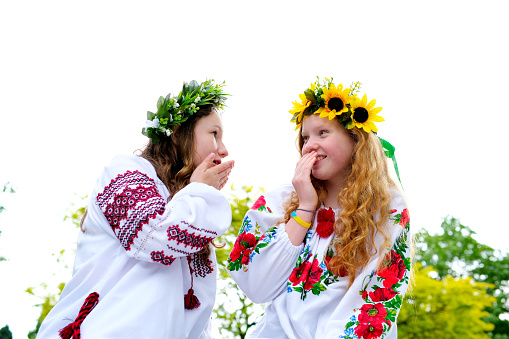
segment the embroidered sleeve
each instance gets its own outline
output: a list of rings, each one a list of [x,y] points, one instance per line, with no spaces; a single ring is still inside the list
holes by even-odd
[[[211,240],[219,236],[229,227],[231,220],[231,211],[228,201],[219,191],[207,185],[198,183],[191,183],[179,192],[167,203],[153,178],[137,169],[117,175],[97,196],[96,203],[106,218],[109,225],[123,247],[130,256],[136,259],[159,263],[163,265],[171,265],[176,257],[187,256],[200,250],[209,244]]]
[[[373,259],[354,282],[332,315],[326,326],[326,338],[360,339],[365,338],[388,338],[389,333],[395,331],[396,320],[408,285],[411,261],[410,254],[410,221],[408,211],[404,204],[398,204],[391,212],[390,223],[396,230],[392,245],[383,255],[380,265],[378,255]]]
[[[237,239],[228,259],[228,269],[231,275],[238,285],[251,300],[257,303],[262,303],[270,301],[286,290],[286,281],[290,275],[301,250],[303,246],[293,246],[286,232],[284,223],[276,226],[277,222],[283,218],[282,211],[282,204],[289,196],[289,191],[282,190],[270,193],[260,197],[246,214]]]

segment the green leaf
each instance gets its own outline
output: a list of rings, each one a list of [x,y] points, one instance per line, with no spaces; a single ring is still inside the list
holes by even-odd
[[[156,115],[156,114],[149,111],[147,111],[147,120],[153,120],[153,119]]]
[[[157,107],[158,111],[161,110],[162,106],[163,108],[164,101],[164,97],[162,96],[160,96],[157,102]]]

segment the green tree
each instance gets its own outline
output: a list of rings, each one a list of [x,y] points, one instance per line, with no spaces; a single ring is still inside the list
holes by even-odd
[[[9,329],[8,325],[7,325],[0,329],[0,339],[12,339],[12,334],[10,330]]]
[[[26,290],[26,292],[33,296],[35,296],[43,300],[41,303],[34,305],[41,308],[41,313],[37,321],[36,328],[28,333],[28,339],[35,339],[38,332],[43,321],[50,311],[56,304],[61,293],[66,283],[60,283],[58,287],[59,293],[55,294],[48,291],[48,285],[42,282],[41,287],[45,293],[42,296],[38,295],[34,292],[34,288],[31,287]]]
[[[415,261],[421,263],[423,267],[433,267],[437,279],[443,280],[449,277],[471,277],[477,282],[489,284],[487,290],[487,294],[495,297],[495,303],[486,307],[487,314],[484,320],[489,323],[494,324],[494,328],[488,332],[490,336],[500,339],[509,339],[509,321],[500,319],[501,315],[509,313],[508,301],[509,291],[509,253],[505,254],[479,242],[473,238],[476,233],[467,226],[461,224],[459,220],[453,217],[446,217],[441,226],[444,233],[431,235],[426,231],[421,231],[417,238],[417,250]]]
[[[65,285],[65,282],[58,283],[57,292],[51,290],[46,283],[41,283],[38,288],[31,287],[27,288],[26,292],[31,295],[41,300],[41,302],[33,306],[41,308],[41,313],[37,321],[35,329],[28,333],[28,339],[35,339],[36,336],[43,321],[52,308],[55,306]],[[79,227],[81,219],[85,213],[87,196],[81,197],[77,196],[79,202],[72,202],[63,219],[65,221],[70,221],[75,227]],[[56,260],[61,266],[63,270],[70,270],[69,257],[74,255],[76,249],[63,249],[58,254],[54,254]]]
[[[431,267],[423,268],[418,263],[415,272],[415,286],[405,300],[398,318],[398,335],[402,338],[414,338],[418,339],[437,338],[487,339],[491,337],[485,332],[493,330],[494,325],[481,320],[489,314],[484,310],[493,304],[495,298],[487,294],[488,289],[493,287],[489,284],[476,282],[470,277],[458,278],[449,275],[440,280],[430,277],[438,272]]]
[[[243,186],[241,191],[236,191],[233,186],[231,188],[232,192],[230,200],[232,212],[232,226],[218,239],[217,243],[223,243],[224,247],[217,249],[216,252],[219,270],[218,284],[219,290],[215,309],[213,311],[215,318],[219,320],[219,329],[223,338],[231,337],[244,339],[248,329],[252,326],[256,324],[256,319],[262,314],[264,309],[262,305],[255,304],[250,300],[246,296],[237,286],[226,269],[228,256],[235,243],[244,216],[254,201],[264,191],[261,188],[253,190],[252,186]]]

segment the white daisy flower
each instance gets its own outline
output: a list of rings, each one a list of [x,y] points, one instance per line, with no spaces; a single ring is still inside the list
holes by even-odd
[[[159,120],[160,119],[156,118],[151,121],[152,120],[147,120],[146,122],[147,128],[158,128],[159,126]]]

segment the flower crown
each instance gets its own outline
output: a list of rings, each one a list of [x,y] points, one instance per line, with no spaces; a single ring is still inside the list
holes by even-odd
[[[226,98],[229,94],[225,94],[222,89],[225,84],[215,84],[213,80],[207,80],[200,84],[193,79],[189,84],[184,82],[181,92],[177,96],[171,97],[171,93],[164,97],[159,97],[157,104],[157,113],[147,112],[147,117],[146,126],[142,130],[142,134],[150,138],[153,143],[158,143],[161,138],[169,137],[173,132],[172,127],[183,123],[191,116],[199,110],[201,106],[213,104],[216,108],[223,109]]]
[[[343,88],[343,84],[335,85],[332,78],[326,78],[322,85],[318,77],[316,81],[300,95],[301,103],[297,101],[293,102],[294,108],[289,111],[293,116],[291,121],[296,123],[298,129],[301,125],[304,117],[313,114],[320,114],[321,118],[327,117],[331,120],[336,117],[339,123],[349,130],[354,127],[361,128],[368,133],[372,131],[376,133],[378,131],[374,122],[379,122],[384,121],[383,117],[376,115],[383,109],[380,107],[374,107],[377,101],[373,99],[368,104],[366,94],[360,100],[356,93],[360,90],[361,82],[356,82],[347,88]]]

